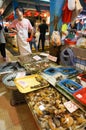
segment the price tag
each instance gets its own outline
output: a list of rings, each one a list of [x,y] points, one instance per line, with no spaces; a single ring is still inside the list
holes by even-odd
[[[16,76],[16,78],[21,78],[25,76],[26,74],[26,72],[18,72]]]
[[[49,55],[48,54],[48,59],[55,62],[57,61],[57,57]]]
[[[41,60],[41,59],[42,58],[37,55],[33,57],[36,61]]]
[[[39,54],[42,56],[46,56],[47,58],[49,54],[43,52]]]
[[[81,94],[77,94],[76,97],[81,98],[82,98],[82,95]]]
[[[24,88],[28,87],[28,86],[27,82],[23,81],[17,81],[17,82],[20,86]]]
[[[76,106],[77,105],[70,101],[66,102],[65,101],[64,105],[70,113],[71,113],[77,110],[79,108]]]

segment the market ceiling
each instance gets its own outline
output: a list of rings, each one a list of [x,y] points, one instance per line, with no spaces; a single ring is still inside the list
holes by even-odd
[[[20,6],[24,7],[26,9],[30,9],[28,8],[32,9],[30,8],[34,9],[33,8],[37,10],[37,11],[44,10],[49,10],[50,8],[50,0],[0,0],[0,8],[1,6],[4,10],[3,17],[4,17],[8,16],[11,12],[12,14],[13,8],[13,2],[16,1],[18,2]],[[83,10],[84,8],[86,11],[86,0],[79,0],[81,4],[83,6]]]
[[[49,0],[47,2],[44,0],[45,1],[41,0],[3,0],[3,4],[2,7],[4,10],[3,16],[5,17],[9,15],[11,12],[12,14],[13,8],[13,1],[17,1],[20,6],[26,9],[32,9],[30,8],[35,9],[38,11],[43,10],[49,10],[50,6],[50,4]]]

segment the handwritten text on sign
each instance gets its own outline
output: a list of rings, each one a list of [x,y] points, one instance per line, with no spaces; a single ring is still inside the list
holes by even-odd
[[[76,106],[77,105],[70,101],[66,102],[65,101],[64,105],[70,113],[71,113],[77,110],[79,108]]]
[[[57,61],[57,57],[49,55],[48,54],[48,59],[55,62]]]

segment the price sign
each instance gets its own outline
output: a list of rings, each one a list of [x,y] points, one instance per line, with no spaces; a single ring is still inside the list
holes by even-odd
[[[79,108],[76,106],[77,105],[70,101],[66,102],[65,101],[64,105],[70,113],[71,113],[77,110]]]
[[[55,62],[57,61],[57,57],[49,55],[48,54],[48,59]]]
[[[42,58],[37,55],[33,57],[36,61],[41,60],[41,59]]]
[[[25,76],[26,74],[26,72],[18,72],[16,76],[16,78],[21,78]]]
[[[18,81],[17,82],[20,86],[24,88],[28,87],[28,83],[24,81],[20,81],[22,80]]]

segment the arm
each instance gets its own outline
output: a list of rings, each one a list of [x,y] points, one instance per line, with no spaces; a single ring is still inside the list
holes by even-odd
[[[34,30],[29,20],[28,21],[28,32],[30,32],[31,33],[30,38],[27,38],[27,42],[30,42],[32,40],[34,32]]]
[[[27,42],[30,42],[32,40],[33,36],[33,29],[29,31],[31,34],[29,38],[27,38]]]
[[[8,29],[13,32],[16,33],[17,33],[16,26],[17,20],[15,20],[9,25]]]

